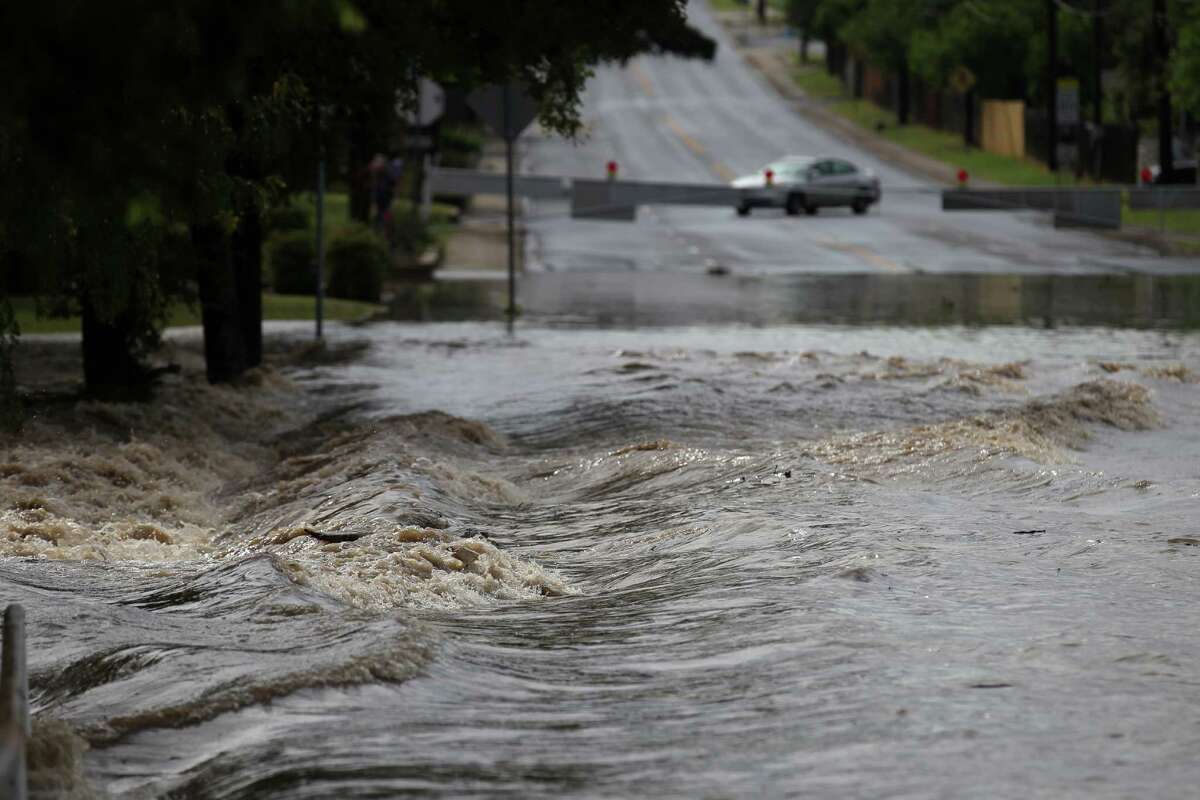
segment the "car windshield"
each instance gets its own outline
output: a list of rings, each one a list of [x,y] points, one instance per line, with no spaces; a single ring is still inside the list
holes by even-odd
[[[810,159],[788,159],[770,163],[763,167],[761,171],[770,170],[777,175],[794,174],[802,173],[806,169],[814,162]]]

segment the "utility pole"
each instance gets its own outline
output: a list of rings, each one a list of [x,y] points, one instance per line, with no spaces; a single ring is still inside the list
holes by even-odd
[[[506,161],[506,204],[508,259],[507,263],[508,273],[508,305],[506,311],[508,330],[512,333],[517,313],[515,298],[515,246],[513,151],[515,135],[512,131],[513,126],[512,113],[512,85],[506,82],[503,86],[503,121]]]
[[[1051,172],[1056,172],[1058,168],[1058,157],[1057,150],[1058,140],[1057,99],[1057,70],[1058,62],[1057,39],[1057,7],[1056,0],[1046,0],[1047,24],[1047,57],[1046,72],[1047,94],[1046,108],[1047,114],[1047,164]]]
[[[315,226],[316,274],[315,297],[315,336],[318,341],[323,339],[324,264],[325,258],[324,235],[324,204],[326,188],[326,166],[322,139],[321,153],[318,161],[317,188],[315,206]]]
[[[1158,79],[1158,127],[1160,177],[1169,184],[1173,178],[1172,116],[1170,95],[1167,80],[1167,66],[1169,62],[1169,48],[1166,5],[1165,0],[1154,0],[1154,17],[1153,24],[1156,54],[1159,60]]]
[[[1093,0],[1093,13],[1092,17],[1093,25],[1093,95],[1094,99],[1093,112],[1093,121],[1097,129],[1098,135],[1103,124],[1103,95],[1104,33],[1102,12],[1104,4],[1103,0]]]

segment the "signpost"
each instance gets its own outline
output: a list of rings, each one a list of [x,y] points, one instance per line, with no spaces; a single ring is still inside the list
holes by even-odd
[[[427,178],[431,165],[431,154],[434,147],[434,139],[432,127],[445,114],[446,98],[444,89],[435,81],[425,78],[420,78],[417,85],[417,101],[415,107],[407,108],[398,100],[396,106],[397,114],[406,121],[409,127],[405,141],[406,147],[417,155],[421,170],[419,179],[420,193],[418,212],[421,218],[427,220],[429,216],[432,196]]]
[[[1078,161],[1078,145],[1076,129],[1080,122],[1080,85],[1078,80],[1073,78],[1058,78],[1056,89],[1056,115],[1058,128],[1055,143],[1057,149],[1056,158],[1058,165],[1076,166]]]
[[[498,134],[505,140],[506,154],[506,199],[508,255],[508,303],[507,314],[510,331],[516,318],[515,289],[515,252],[513,170],[513,145],[515,140],[537,115],[537,105],[520,84],[510,82],[505,84],[488,86],[472,92],[467,98],[467,104],[474,111]]]
[[[1080,85],[1078,80],[1073,78],[1058,78],[1057,83],[1057,93],[1056,97],[1057,111],[1057,123],[1063,127],[1072,127],[1078,124],[1080,120]]]
[[[445,92],[439,84],[427,78],[418,79],[417,102],[415,107],[411,109],[405,108],[401,102],[397,101],[396,112],[412,127],[427,127],[442,117],[445,112]]]

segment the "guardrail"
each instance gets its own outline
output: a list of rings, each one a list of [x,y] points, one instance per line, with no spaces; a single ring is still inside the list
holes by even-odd
[[[1181,209],[1195,209],[1200,208],[1200,187],[1172,186],[1162,186],[1161,187],[1130,189],[1129,194],[1129,205],[1131,209],[1140,210]]]
[[[16,800],[27,800],[26,741],[32,732],[29,712],[24,609],[19,605],[11,603],[4,612],[2,648],[0,652],[0,797]]]
[[[1125,199],[1132,210],[1200,208],[1200,187],[1073,187],[943,188],[927,186],[884,186],[884,194],[940,194],[943,211],[1006,211],[1037,210],[1052,213],[1055,226],[1118,229],[1122,224],[1122,209]],[[633,221],[639,205],[680,205],[734,207],[748,190],[758,194],[772,189],[738,190],[726,184],[711,184],[616,180],[524,175],[514,177],[514,194],[531,198],[569,200],[573,218]],[[431,171],[430,180],[434,192],[461,194],[505,194],[505,175],[464,169],[438,168]],[[823,186],[820,191],[825,194],[838,190]],[[773,191],[787,192],[782,185]]]
[[[1087,227],[1117,229],[1121,226],[1122,189],[1086,188],[1030,187],[1030,188],[947,189],[942,192],[942,210],[947,211],[1005,211],[1029,209],[1053,212],[1055,227]]]
[[[668,204],[734,207],[738,201],[741,191],[724,184],[705,184],[595,179],[522,175],[514,177],[514,193],[519,196],[543,199],[570,199],[572,216],[596,219],[633,220],[638,205]],[[455,194],[505,194],[506,188],[504,174],[449,168],[438,168],[431,172],[430,179],[433,192]]]

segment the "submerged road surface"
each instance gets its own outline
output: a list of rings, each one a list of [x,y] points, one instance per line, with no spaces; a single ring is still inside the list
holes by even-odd
[[[607,160],[617,160],[622,178],[690,182],[725,182],[786,154],[841,156],[876,172],[884,185],[883,201],[863,219],[844,209],[823,209],[816,218],[788,218],[779,210],[758,210],[749,218],[737,218],[732,208],[662,207],[642,208],[636,224],[570,220],[566,202],[538,201],[527,206],[528,269],[550,271],[607,270],[702,270],[718,264],[737,274],[824,272],[1112,273],[1196,271],[1199,259],[1162,259],[1148,249],[1085,232],[1053,229],[1048,215],[1035,212],[993,213],[942,213],[937,186],[886,163],[820,129],[793,111],[762,77],[745,64],[703,3],[691,6],[692,22],[720,43],[713,64],[667,57],[641,57],[627,65],[600,69],[588,88],[584,108],[587,137],[576,143],[532,131],[524,140],[523,169],[536,174],[602,177]]]

